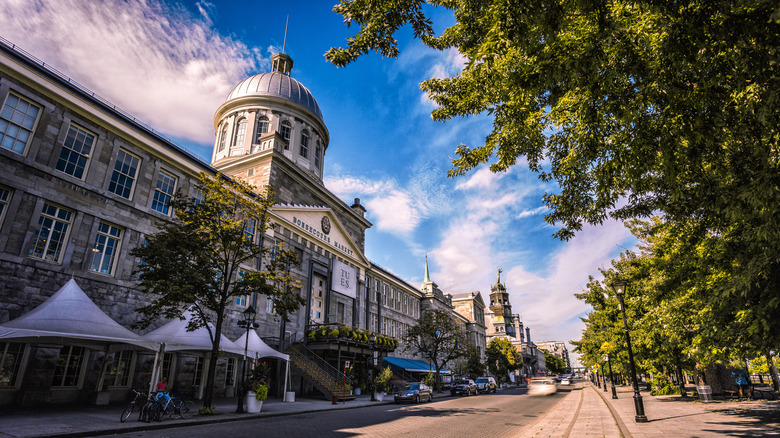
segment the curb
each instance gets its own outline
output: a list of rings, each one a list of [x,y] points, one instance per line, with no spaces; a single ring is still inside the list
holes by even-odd
[[[624,438],[633,438],[627,427],[620,416],[610,403],[602,393],[601,391],[597,390],[593,383],[590,381],[589,387],[597,393],[608,408],[613,418],[616,422],[620,430],[621,434]]]

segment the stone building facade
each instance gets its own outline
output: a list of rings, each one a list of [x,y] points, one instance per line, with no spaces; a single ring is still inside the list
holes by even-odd
[[[283,53],[273,56],[274,71],[255,75],[238,84],[214,115],[215,141],[211,164],[204,162],[98,96],[0,38],[0,226],[0,324],[30,312],[72,278],[94,303],[114,320],[128,328],[139,319],[136,310],[150,300],[138,291],[133,271],[138,262],[128,254],[172,214],[166,203],[176,191],[195,196],[195,179],[200,172],[224,174],[276,190],[276,203],[271,212],[272,228],[255,238],[265,246],[280,242],[297,253],[298,263],[290,271],[301,282],[306,304],[285,324],[274,315],[271,302],[260,296],[238,298],[231,304],[222,333],[232,340],[244,333],[238,324],[249,304],[256,310],[257,333],[273,347],[284,350],[295,342],[305,342],[312,328],[327,325],[350,326],[400,340],[426,309],[454,310],[452,298],[431,281],[426,260],[424,284],[417,289],[384,268],[372,264],[364,254],[365,232],[371,225],[358,198],[347,204],[325,188],[321,178],[330,137],[316,100],[304,86],[289,76],[293,60]],[[0,341],[0,405],[91,401],[97,392],[109,393],[113,401],[126,398],[130,388],[149,387],[154,351],[107,352],[70,343],[51,344]],[[161,358],[163,373],[179,394],[196,396],[203,390],[200,378],[206,359],[203,354],[167,353]],[[215,395],[234,395],[240,359],[227,356],[217,362]],[[370,362],[369,351],[352,352],[328,345],[317,352],[339,369],[346,360]],[[476,342],[482,339],[478,321],[481,298],[473,296],[469,318]],[[401,344],[380,353],[412,357]],[[293,376],[291,387],[296,393],[308,390],[300,377]],[[104,384],[97,380],[103,366],[108,370]]]

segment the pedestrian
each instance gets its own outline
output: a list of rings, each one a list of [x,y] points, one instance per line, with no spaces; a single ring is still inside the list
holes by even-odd
[[[156,385],[155,391],[158,392],[163,392],[163,393],[167,392],[167,378],[163,377],[161,381],[159,381]]]

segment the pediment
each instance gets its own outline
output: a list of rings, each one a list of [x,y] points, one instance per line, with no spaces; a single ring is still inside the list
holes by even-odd
[[[343,225],[333,213],[330,208],[322,207],[277,205],[272,208],[272,213],[289,228],[297,232],[309,240],[314,242],[347,260],[352,260],[357,264],[368,267],[368,261],[363,253],[350,237]]]

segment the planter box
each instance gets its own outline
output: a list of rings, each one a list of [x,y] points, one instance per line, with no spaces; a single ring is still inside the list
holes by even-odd
[[[251,413],[257,413],[261,412],[263,401],[257,400],[255,396],[254,392],[248,392],[246,398],[246,412]]]

